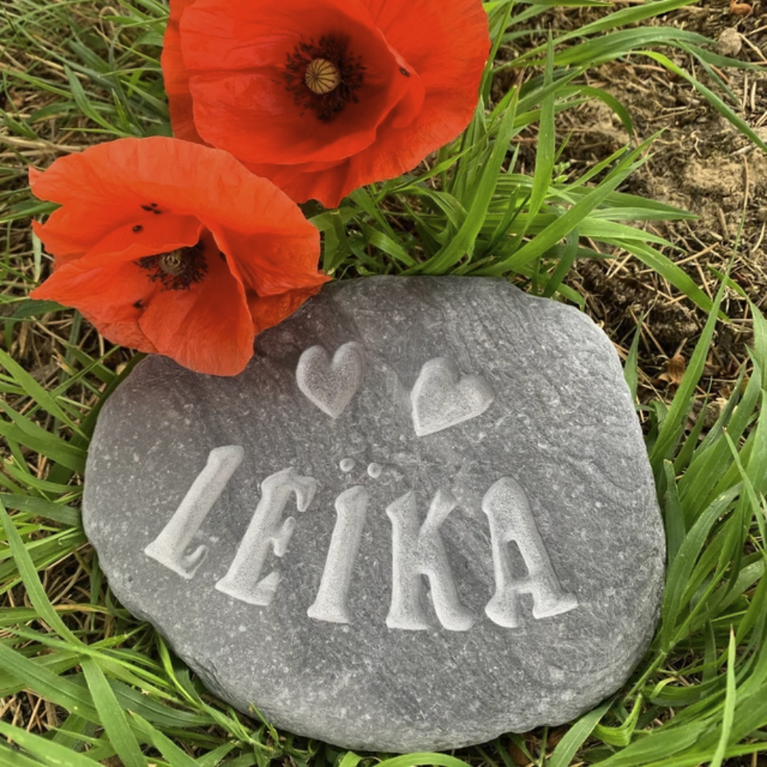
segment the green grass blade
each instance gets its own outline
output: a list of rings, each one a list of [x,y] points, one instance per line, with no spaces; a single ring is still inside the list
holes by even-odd
[[[557,745],[547,763],[547,767],[568,767],[572,762],[573,758],[578,750],[588,738],[612,704],[612,700],[606,702],[579,718],[568,730]]]
[[[560,44],[574,38],[583,38],[609,30],[638,23],[646,19],[662,15],[695,3],[697,0],[660,0],[655,2],[650,2],[622,9],[584,25],[578,25],[571,31],[558,36],[556,43]],[[519,61],[533,57],[545,50],[545,46],[539,46],[518,59]]]
[[[362,761],[364,757],[360,756],[353,752],[349,750],[343,757],[338,764],[338,767],[356,767]]]
[[[724,286],[721,286],[718,292],[711,311],[694,351],[679,387],[666,416],[657,439],[650,454],[650,460],[657,477],[660,476],[663,460],[670,458],[683,433],[695,389],[702,374],[708,352],[714,333],[720,305],[724,294]]]
[[[79,429],[73,421],[64,413],[51,395],[5,351],[0,350],[0,363],[31,398],[47,412],[68,426],[76,433],[80,433]]]
[[[761,372],[760,381],[762,390],[767,390],[767,321],[756,305],[749,301],[750,308],[754,324],[754,353],[756,358],[759,362]]]
[[[87,692],[68,679],[64,679],[44,666],[36,663],[3,644],[0,644],[0,668],[4,673],[20,682],[23,688],[28,687],[42,697],[53,702],[74,713],[78,713],[90,721],[99,724],[100,720]],[[56,659],[52,656],[47,656],[49,665]]]
[[[633,402],[637,402],[638,376],[638,354],[639,342],[641,337],[642,319],[640,318],[637,324],[637,328],[632,341],[624,366],[624,377],[629,388]]]
[[[108,739],[125,767],[147,767],[147,762],[141,751],[139,744],[131,730],[126,719],[126,714],[120,707],[114,694],[98,664],[93,658],[84,658],[81,665],[95,706],[98,711]]]
[[[484,167],[470,208],[467,212],[466,219],[455,237],[434,256],[414,272],[429,274],[443,274],[461,260],[467,252],[473,249],[473,245],[484,222],[491,199],[495,190],[501,168],[511,139],[515,133],[514,121],[516,114],[517,99],[513,99],[502,120],[491,154]]]
[[[74,508],[40,498],[17,494],[0,493],[0,504],[4,504],[6,509],[21,511],[53,521],[71,527],[81,527],[81,521],[80,512]]]
[[[0,402],[0,409],[9,416],[13,424],[0,420],[0,435],[12,441],[23,445],[38,454],[45,456],[54,462],[59,463],[76,472],[80,472],[84,470],[86,455],[85,451],[70,444],[56,435],[42,428],[26,417],[14,411],[4,403]]]
[[[643,706],[643,701],[640,695],[634,702],[631,712],[619,727],[614,727],[603,725],[598,723],[594,730],[594,735],[604,742],[610,745],[624,747],[630,744]]]
[[[624,248],[686,295],[707,313],[712,311],[713,304],[711,300],[698,286],[687,273],[665,256],[650,246],[639,242],[622,242]]]
[[[705,97],[713,107],[735,127],[761,149],[767,152],[767,146],[759,134],[732,110],[721,98],[691,75],[684,69],[675,64],[666,56],[655,51],[643,50],[642,54],[654,60],[672,72],[688,81],[691,85]]]
[[[423,752],[393,757],[379,762],[377,767],[421,767],[471,767],[468,763],[464,761],[446,754]]]
[[[56,612],[47,596],[31,558],[14,525],[4,506],[0,502],[0,515],[9,547],[23,581],[30,600],[42,619],[52,628],[74,645],[79,645],[80,641],[71,631]]]
[[[543,204],[552,181],[556,154],[556,131],[554,105],[554,94],[551,93],[542,99],[540,107],[541,113],[536,151],[536,158],[529,204],[529,221],[537,215]],[[553,43],[550,35],[547,49],[546,64],[544,79],[544,88],[551,88],[553,81]],[[524,236],[524,231],[520,236]]]
[[[674,467],[673,462],[664,460],[665,485],[666,490],[663,514],[666,532],[667,546],[667,561],[669,568],[673,563],[682,544],[686,533],[684,516],[679,499]]]
[[[159,751],[172,767],[199,767],[200,762],[194,759],[176,745],[166,736],[139,715],[134,712],[129,715],[146,740]]]
[[[564,279],[577,258],[578,252],[579,234],[577,230],[574,230],[565,237],[565,244],[563,249],[558,254],[556,265],[543,290],[542,296],[547,298],[553,296],[559,289]]]
[[[46,767],[43,763],[23,754],[14,747],[3,741],[0,741],[0,763],[6,767]]]
[[[609,193],[615,190],[641,163],[636,161],[648,145],[647,141],[635,151],[625,153],[624,157],[598,187],[592,190],[562,215],[556,218],[535,237],[510,256],[490,266],[477,269],[474,273],[478,275],[499,276],[509,271],[514,271],[539,257],[577,227],[588,214],[604,201]]]
[[[5,722],[0,721],[0,734],[16,743],[30,753],[42,760],[41,764],[51,767],[94,767],[94,762],[86,756],[69,749],[40,736]],[[13,762],[6,762],[3,757],[3,764],[13,764]]]
[[[707,509],[702,513],[682,542],[673,562],[668,568],[661,612],[661,621],[660,642],[664,651],[669,651],[674,644],[676,631],[682,617],[681,613],[684,602],[684,594],[689,590],[693,572],[704,548],[710,531],[738,493],[738,487],[719,498]]]
[[[731,632],[728,650],[727,679],[727,686],[719,744],[711,762],[711,767],[721,767],[724,760],[732,728],[734,718],[736,701],[735,664],[735,656],[736,650],[734,632]]]
[[[654,732],[644,738],[635,741],[617,754],[599,762],[600,767],[637,767],[641,765],[647,765],[657,760],[665,760],[670,756],[693,746],[707,729],[707,723],[700,722],[684,728],[665,729]]]

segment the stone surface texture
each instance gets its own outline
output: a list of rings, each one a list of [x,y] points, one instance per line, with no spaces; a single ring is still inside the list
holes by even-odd
[[[330,284],[286,321],[256,338],[255,357],[241,376],[226,379],[195,374],[160,356],[145,359],[104,406],[86,466],[84,523],[113,591],[131,612],[152,622],[213,692],[245,711],[253,704],[277,727],[349,748],[388,751],[441,750],[489,740],[504,732],[564,723],[597,704],[623,684],[651,640],[661,593],[666,548],[643,440],[618,357],[604,333],[578,310],[524,294],[503,281],[479,278],[377,277]]]

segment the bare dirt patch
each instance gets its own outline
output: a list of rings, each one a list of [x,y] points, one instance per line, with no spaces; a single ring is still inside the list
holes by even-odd
[[[710,400],[724,402],[731,395],[733,383],[747,357],[746,347],[752,340],[748,300],[764,311],[767,300],[767,251],[764,244],[767,225],[767,156],[705,100],[688,81],[669,72],[652,60],[638,54],[589,71],[589,84],[606,90],[629,109],[639,142],[662,130],[647,162],[621,190],[668,203],[697,214],[698,220],[651,223],[647,229],[666,238],[677,247],[664,253],[686,271],[712,297],[720,287],[718,275],[728,270],[741,291],[728,289],[723,308],[732,321],[719,326],[708,361],[706,385],[711,387]],[[580,262],[571,274],[570,281],[586,297],[588,310],[621,349],[627,350],[642,318],[640,350],[640,397],[644,402],[656,396],[668,400],[673,394],[679,366],[688,360],[707,315],[641,263],[617,253],[615,260]],[[742,70],[712,65],[713,77],[692,58],[674,47],[663,53],[721,96],[726,104],[767,142],[767,70],[760,67],[767,64],[767,22],[761,14],[761,1],[753,2],[750,13],[734,13],[728,0],[688,7],[650,24],[676,26],[711,38],[710,51],[757,64],[761,69]],[[577,174],[629,143],[630,139],[618,117],[605,104],[596,101],[563,114],[557,122],[561,137],[571,136],[563,156]],[[553,14],[547,21],[559,31],[584,25],[593,9]]]

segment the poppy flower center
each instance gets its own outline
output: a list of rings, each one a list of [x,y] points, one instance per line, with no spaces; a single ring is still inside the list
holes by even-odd
[[[319,58],[311,61],[306,70],[304,81],[308,88],[314,93],[320,95],[328,93],[336,88],[340,83],[340,72],[332,63],[324,59]]]
[[[285,73],[286,90],[292,94],[296,105],[314,111],[320,121],[329,122],[351,102],[358,103],[357,92],[364,82],[365,67],[361,64],[361,57],[353,55],[348,48],[348,39],[334,35],[323,35],[316,46],[313,39],[308,42],[301,41],[295,47],[293,53],[287,54]]]
[[[202,281],[208,271],[208,265],[204,252],[205,248],[201,241],[197,245],[179,248],[174,250],[140,258],[135,262],[140,268],[149,272],[148,277],[151,282],[160,282],[163,290],[188,290],[193,285]]]
[[[162,256],[161,256],[158,263],[160,270],[166,274],[178,277],[183,271],[183,253],[179,250],[175,250]]]

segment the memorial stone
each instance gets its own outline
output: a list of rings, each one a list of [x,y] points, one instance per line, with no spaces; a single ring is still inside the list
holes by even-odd
[[[254,706],[277,727],[354,749],[400,751],[451,749],[544,724],[560,725],[596,705],[624,682],[648,645],[657,616],[664,568],[664,537],[643,440],[617,354],[603,332],[575,308],[526,295],[504,281],[479,278],[377,277],[330,284],[286,321],[256,338],[255,356],[242,375],[229,379],[195,374],[160,356],[145,359],[105,404],[94,435],[86,472],[84,523],[113,591],[129,610],[152,623],[213,692],[245,712]]]

